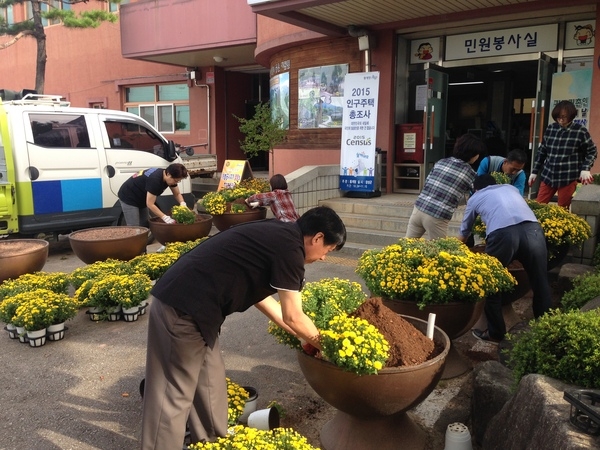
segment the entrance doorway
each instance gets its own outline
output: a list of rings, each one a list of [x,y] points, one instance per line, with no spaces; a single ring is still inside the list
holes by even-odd
[[[524,170],[530,173],[531,161],[537,145],[531,146],[532,142],[540,139],[539,130],[543,131],[548,118],[551,78],[557,66],[543,54],[539,58],[516,61],[501,61],[485,64],[473,64],[454,67],[434,67],[434,71],[442,71],[447,75],[448,85],[446,91],[432,93],[445,102],[445,142],[441,157],[451,156],[456,139],[466,133],[475,134],[485,142],[490,155],[504,156],[512,149],[520,149],[526,152],[529,161]],[[409,85],[411,89],[424,84],[431,76],[429,70],[419,70],[409,73]],[[423,112],[413,107],[407,116],[410,122],[418,123],[423,121]],[[545,103],[545,108],[540,108],[543,99]],[[479,160],[473,166],[477,169]]]

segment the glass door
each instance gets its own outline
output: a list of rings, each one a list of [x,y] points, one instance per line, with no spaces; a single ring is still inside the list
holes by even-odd
[[[535,160],[537,151],[542,141],[544,132],[548,122],[549,112],[552,108],[550,104],[552,79],[552,75],[556,72],[556,60],[551,58],[547,54],[540,53],[538,64],[538,73],[536,94],[536,98],[532,101],[531,110],[531,121],[529,143],[529,148],[531,156],[531,165],[532,169]],[[539,186],[539,177],[529,191],[529,198],[536,198]]]
[[[426,177],[435,163],[439,160],[445,157],[446,133],[446,120],[449,76],[442,67],[436,65],[428,62],[425,66],[425,75],[427,87],[427,99],[423,117],[424,123],[424,173]]]

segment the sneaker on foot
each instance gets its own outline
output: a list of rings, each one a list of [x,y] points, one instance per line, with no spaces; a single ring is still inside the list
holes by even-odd
[[[501,340],[502,339],[497,339],[490,336],[488,330],[484,330],[474,329],[472,331],[473,336],[478,339],[484,341],[489,342],[493,344],[498,344]]]

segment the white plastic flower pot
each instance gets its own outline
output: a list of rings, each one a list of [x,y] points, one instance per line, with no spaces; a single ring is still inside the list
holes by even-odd
[[[448,425],[445,436],[445,446],[444,450],[472,450],[472,442],[470,433],[468,428],[464,424],[456,422]]]
[[[254,387],[246,386],[242,386],[248,393],[249,397],[246,401],[242,415],[238,418],[238,422],[243,424],[247,424],[248,418],[250,414],[256,411],[257,407],[257,403],[258,395],[257,391]]]
[[[248,427],[267,431],[279,427],[279,419],[280,421],[279,413],[276,407],[271,407],[271,408],[259,410],[251,413],[248,418]]]

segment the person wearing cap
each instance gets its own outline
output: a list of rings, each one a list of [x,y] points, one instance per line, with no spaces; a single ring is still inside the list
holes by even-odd
[[[118,194],[126,224],[132,226],[138,226],[149,227],[149,212],[158,217],[168,224],[175,223],[175,220],[161,210],[156,204],[157,198],[169,187],[177,203],[182,206],[187,206],[177,184],[183,179],[188,177],[186,166],[179,163],[174,163],[165,168],[149,168],[136,173],[121,185]]]

